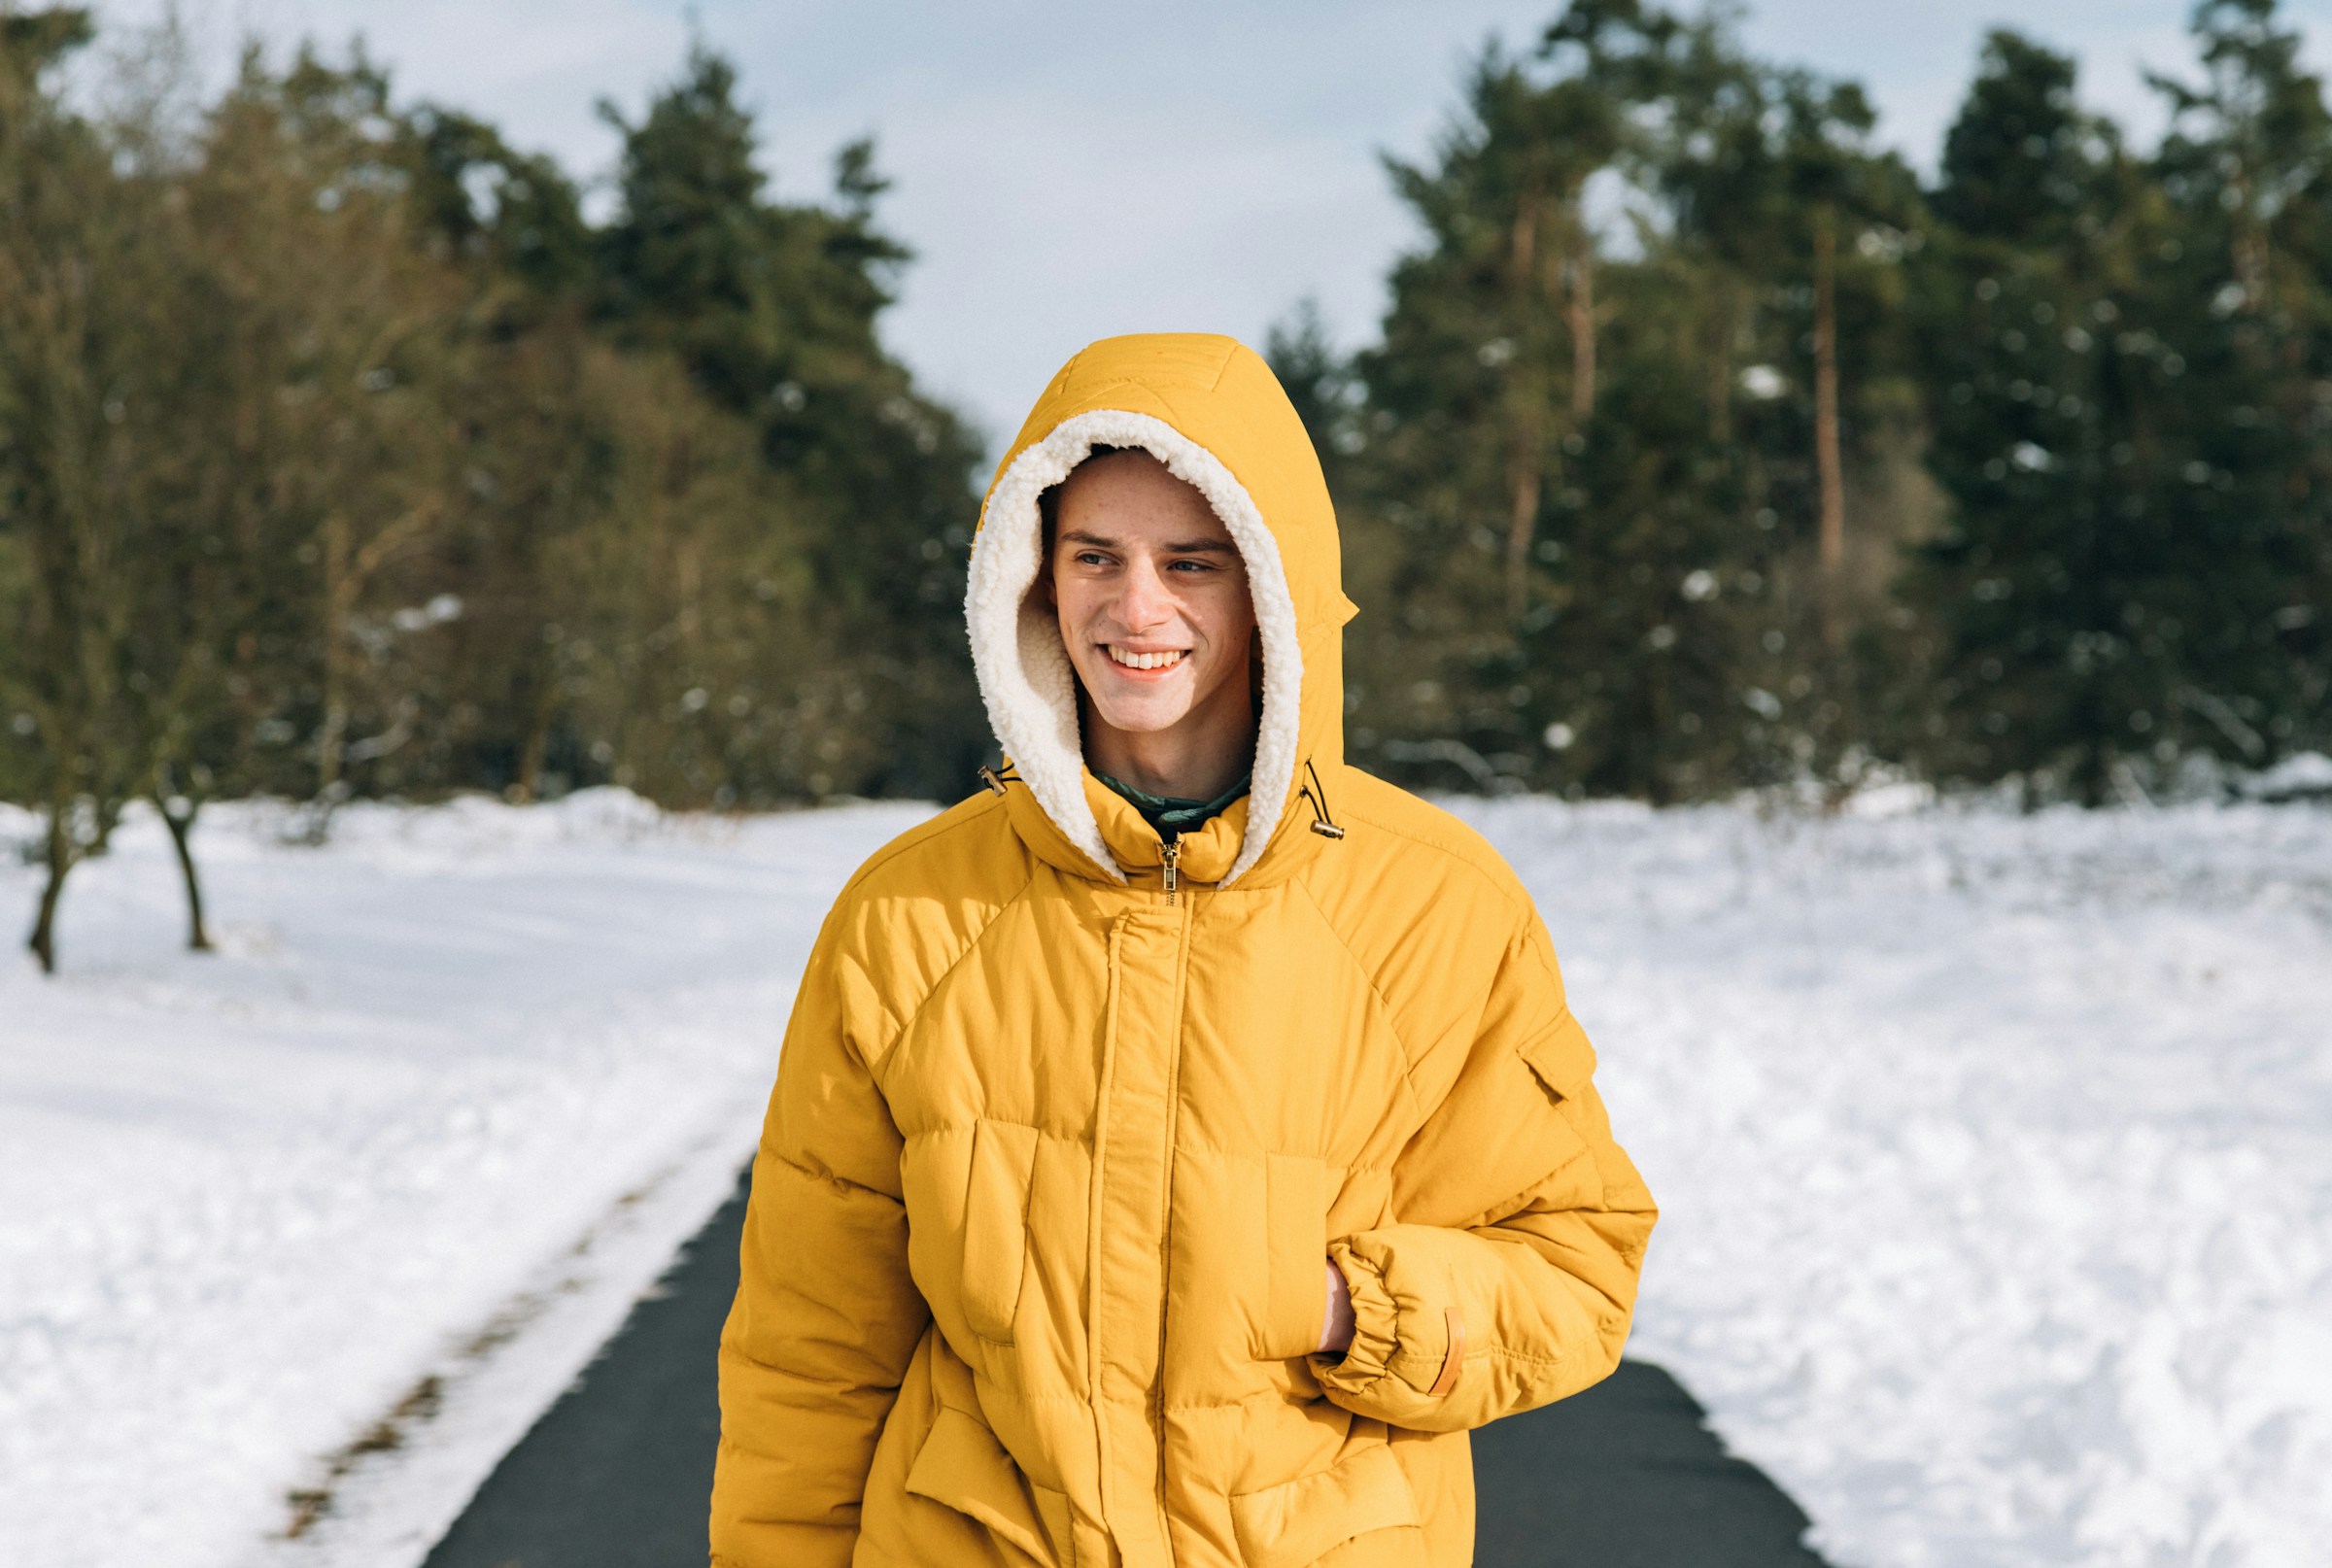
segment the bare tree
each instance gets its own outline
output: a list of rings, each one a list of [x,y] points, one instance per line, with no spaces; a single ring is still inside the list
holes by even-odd
[[[115,177],[108,150],[92,127],[59,110],[40,88],[44,69],[89,35],[85,17],[55,13],[0,19],[0,426],[10,432],[0,451],[0,504],[22,559],[26,613],[4,675],[12,705],[32,719],[46,875],[27,943],[46,971],[55,969],[57,908],[71,869],[102,847],[138,783],[140,757],[123,699],[137,608],[132,585],[141,547],[139,439],[149,401],[138,352],[156,278],[141,274],[153,252],[141,242],[143,187]]]

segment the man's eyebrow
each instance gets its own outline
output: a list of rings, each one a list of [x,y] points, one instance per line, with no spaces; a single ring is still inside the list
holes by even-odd
[[[1198,554],[1238,555],[1237,546],[1230,541],[1202,538],[1194,540],[1170,542],[1162,548],[1166,554]],[[1114,550],[1123,549],[1121,540],[1081,529],[1061,531],[1057,542],[1081,544]]]

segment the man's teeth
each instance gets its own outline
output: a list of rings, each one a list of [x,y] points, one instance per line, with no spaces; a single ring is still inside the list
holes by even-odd
[[[1184,657],[1186,650],[1173,650],[1142,654],[1126,652],[1115,645],[1104,645],[1112,661],[1126,667],[1138,669],[1149,669],[1166,667],[1178,663]]]

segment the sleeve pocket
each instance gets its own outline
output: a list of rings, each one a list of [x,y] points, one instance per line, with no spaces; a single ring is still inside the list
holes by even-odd
[[[1595,1054],[1583,1028],[1566,1007],[1555,1024],[1518,1046],[1518,1052],[1548,1094],[1557,1101],[1568,1098],[1593,1077],[1596,1064]]]

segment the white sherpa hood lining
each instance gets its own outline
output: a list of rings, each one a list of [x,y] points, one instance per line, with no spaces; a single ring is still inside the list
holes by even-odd
[[[1153,416],[1106,408],[1073,416],[1016,457],[989,496],[970,562],[967,618],[977,680],[993,730],[1021,780],[1066,837],[1117,882],[1126,878],[1108,849],[1084,792],[1076,680],[1054,613],[1030,590],[1043,563],[1040,498],[1099,446],[1144,449],[1204,495],[1244,557],[1262,646],[1263,698],[1244,839],[1221,886],[1231,885],[1258,860],[1284,812],[1297,765],[1302,668],[1295,611],[1280,550],[1251,495],[1216,455]]]

